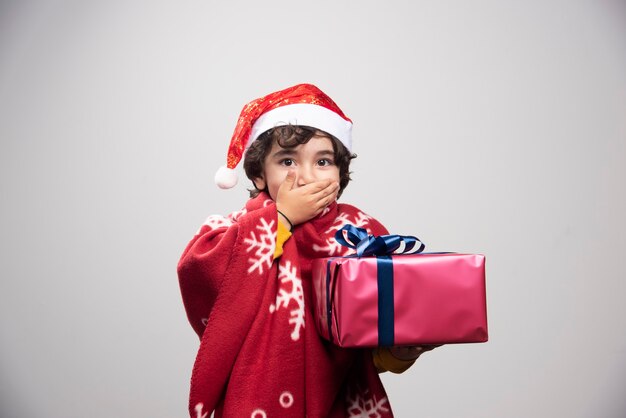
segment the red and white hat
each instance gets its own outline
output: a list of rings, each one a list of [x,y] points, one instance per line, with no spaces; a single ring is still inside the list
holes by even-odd
[[[225,189],[232,188],[237,182],[237,175],[234,169],[241,160],[247,147],[265,131],[280,125],[299,125],[308,126],[322,130],[340,140],[347,149],[351,151],[351,138],[352,122],[341,110],[332,99],[315,86],[310,84],[300,84],[257,99],[245,105],[241,112],[229,146],[227,158],[227,165],[219,168],[215,176],[215,182],[221,188]]]

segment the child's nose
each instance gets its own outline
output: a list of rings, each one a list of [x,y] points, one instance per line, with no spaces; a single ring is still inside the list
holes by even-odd
[[[311,168],[304,166],[300,166],[297,175],[297,185],[299,186],[303,186],[307,184],[311,183],[316,180],[315,179],[313,174],[313,170]]]

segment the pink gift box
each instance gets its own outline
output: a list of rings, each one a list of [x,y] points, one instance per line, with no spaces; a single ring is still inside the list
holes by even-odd
[[[390,260],[385,268],[379,267],[381,261],[376,257],[335,257],[313,260],[314,308],[317,328],[321,335],[335,344],[344,347],[374,347],[384,345],[412,345],[486,342],[488,338],[486,308],[485,273],[485,256],[474,254],[425,254],[395,255],[386,258]],[[386,277],[381,281],[381,274]]]

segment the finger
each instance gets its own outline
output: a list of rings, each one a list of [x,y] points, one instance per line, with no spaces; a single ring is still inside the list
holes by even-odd
[[[414,356],[419,356],[423,351],[422,347],[418,346],[411,346],[407,347],[404,347],[406,356],[407,355]]]
[[[294,186],[296,178],[296,174],[294,170],[289,170],[286,177],[285,178],[281,184],[280,188],[282,189],[283,187],[287,190],[292,190]]]
[[[433,344],[431,345],[422,345],[421,347],[423,351],[429,351],[441,346],[443,344]]]
[[[314,192],[312,192],[312,196],[316,199],[321,200],[325,198],[338,192],[339,188],[339,184],[336,182],[331,182],[330,184],[325,187]]]
[[[338,189],[337,189],[331,193],[327,196],[326,205],[327,206],[328,206],[337,200],[338,196]]]
[[[331,197],[327,197],[318,201],[315,205],[315,209],[316,213],[318,213],[322,211],[328,207],[333,202],[333,198]]]
[[[398,359],[408,361],[417,359],[421,353],[416,347],[400,347],[396,346],[390,348],[391,354]]]
[[[322,180],[309,183],[301,187],[302,191],[304,192],[313,193],[317,193],[323,190],[332,185],[333,181],[329,179],[326,179]]]
[[[317,211],[318,213],[323,211],[328,208],[331,204],[337,200],[337,196],[336,193],[335,193],[328,196],[319,202]]]
[[[316,194],[311,196],[310,203],[313,207],[316,212],[318,212],[329,206],[336,198],[336,193],[333,192],[329,194],[319,192]]]

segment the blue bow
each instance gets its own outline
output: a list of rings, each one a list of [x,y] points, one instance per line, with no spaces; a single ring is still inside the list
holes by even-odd
[[[395,254],[405,254],[420,253],[425,249],[425,245],[416,237],[412,236],[388,235],[375,236],[369,235],[365,229],[356,227],[348,224],[336,232],[335,239],[342,245],[355,249],[358,257],[373,256],[381,256]]]

